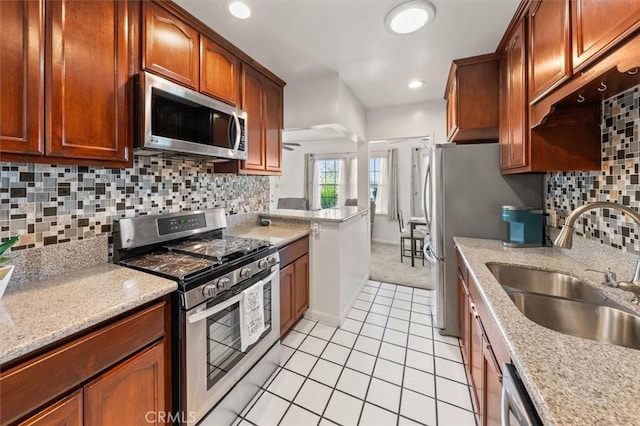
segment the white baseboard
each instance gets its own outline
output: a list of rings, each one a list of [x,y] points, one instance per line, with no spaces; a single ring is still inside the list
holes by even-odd
[[[377,239],[372,239],[372,242],[382,243],[387,244],[391,244],[400,246],[400,244],[399,240],[391,240],[393,241]]]

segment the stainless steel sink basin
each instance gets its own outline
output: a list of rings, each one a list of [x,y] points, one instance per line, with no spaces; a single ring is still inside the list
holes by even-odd
[[[616,308],[555,297],[544,296],[538,294],[519,292],[508,292],[509,296],[519,310],[529,319],[544,327],[569,335],[608,343],[629,348],[640,349],[640,317]]]
[[[540,270],[520,266],[494,263],[488,263],[487,266],[492,273],[507,292],[515,290],[520,291],[554,296],[578,300],[598,304],[607,304],[609,299],[597,290],[588,284],[578,279],[559,272]]]

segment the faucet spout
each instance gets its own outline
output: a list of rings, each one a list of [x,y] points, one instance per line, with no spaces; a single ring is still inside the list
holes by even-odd
[[[580,216],[585,213],[592,210],[602,208],[609,208],[617,210],[624,213],[636,222],[637,225],[640,226],[640,215],[638,212],[627,206],[612,202],[597,202],[583,205],[573,210],[567,218],[565,224],[562,228],[560,233],[557,237],[554,242],[555,245],[562,248],[571,248],[574,229],[573,225]]]

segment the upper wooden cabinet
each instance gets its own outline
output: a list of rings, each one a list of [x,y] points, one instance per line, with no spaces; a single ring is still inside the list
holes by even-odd
[[[526,166],[528,159],[527,96],[526,59],[526,43],[525,22],[521,21],[510,38],[501,64],[500,101],[500,163],[501,169],[507,169]]]
[[[132,122],[129,121],[127,87],[129,77],[128,8],[126,1],[63,1],[47,2],[47,54],[46,133],[47,137],[46,152],[48,156],[102,160],[126,164],[132,154],[129,145]]]
[[[2,93],[0,123],[0,150],[5,161],[22,161],[124,167],[132,164],[132,123],[129,118],[132,101],[131,92],[128,86],[131,73],[131,3],[114,0],[85,2],[79,1],[34,1],[0,1],[0,18],[3,30],[0,52],[0,81]]]
[[[569,0],[538,0],[531,5],[528,16],[529,40],[529,49],[528,53],[529,65],[529,96],[530,102],[535,102],[551,90],[563,82],[571,76],[571,50],[569,24]]]
[[[0,145],[2,153],[30,154],[43,155],[44,151],[43,133],[44,129],[44,76],[42,71],[44,62],[44,0],[36,0],[26,1],[22,0],[12,1],[0,1],[0,26],[3,32],[0,41],[0,94]]]
[[[280,173],[282,169],[282,139],[283,117],[283,88],[268,78],[263,78],[264,104],[264,128],[265,150],[265,171]]]
[[[200,36],[200,90],[201,92],[236,106],[240,106],[240,62],[238,58],[222,47],[204,36]]]
[[[200,52],[199,35],[197,31],[182,20],[164,8],[152,2],[143,2],[143,18],[142,39],[143,47],[142,64],[143,68],[153,71],[179,83],[199,91],[200,59]]]
[[[640,27],[640,2],[636,0],[617,0],[613,1],[595,0],[571,0],[571,14],[573,54],[573,67],[575,72],[580,71],[602,55],[614,44],[622,40]]]
[[[498,101],[499,95],[499,62],[497,56],[491,54],[469,58],[454,60],[452,64],[444,97],[447,101],[447,141],[460,143],[496,141],[498,137],[499,115]]]
[[[262,76],[250,66],[243,66],[242,79],[242,107],[248,114],[246,133],[247,139],[248,158],[243,163],[242,167],[244,171],[263,171],[266,169],[265,164],[266,151],[264,117],[264,86]]]

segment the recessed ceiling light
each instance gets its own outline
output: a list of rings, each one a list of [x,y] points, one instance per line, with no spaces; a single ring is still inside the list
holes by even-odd
[[[251,11],[247,4],[241,1],[235,1],[230,3],[228,8],[230,13],[235,17],[239,19],[246,19],[250,17]]]
[[[417,80],[417,79],[409,82],[408,87],[412,89],[416,89],[421,87],[426,83],[422,80]]]
[[[397,34],[407,34],[412,33],[422,28],[428,22],[433,20],[435,16],[435,8],[431,3],[426,0],[412,0],[400,4],[394,7],[386,16],[384,20],[384,24],[388,31]]]

